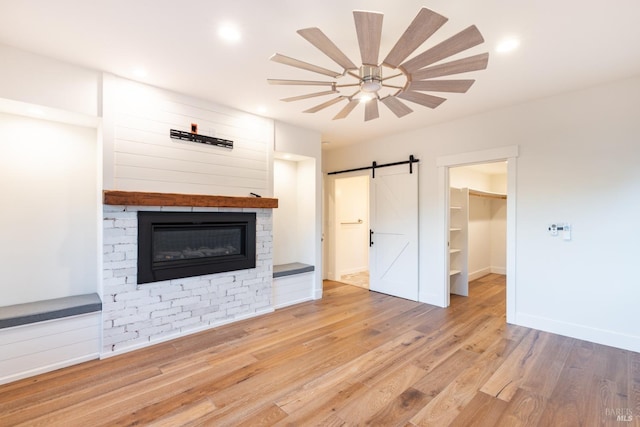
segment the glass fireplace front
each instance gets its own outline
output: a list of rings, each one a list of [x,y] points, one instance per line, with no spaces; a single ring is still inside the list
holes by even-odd
[[[138,283],[147,283],[157,281],[251,268],[255,268],[256,222],[256,213],[200,212],[138,212]]]

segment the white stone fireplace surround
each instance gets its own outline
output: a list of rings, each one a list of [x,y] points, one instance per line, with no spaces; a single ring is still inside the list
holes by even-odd
[[[102,297],[103,333],[101,357],[107,357],[246,318],[253,317],[273,311],[272,292],[273,272],[272,211],[271,207],[212,207],[203,205],[219,204],[237,206],[235,198],[217,198],[211,195],[210,199],[229,199],[233,203],[219,203],[219,200],[201,202],[201,198],[193,202],[183,200],[170,206],[152,205],[154,198],[143,199],[140,205],[128,204],[114,204],[120,199],[112,198],[108,201],[105,192],[105,203],[103,207],[103,286]],[[141,284],[137,284],[137,211],[208,212],[256,212],[256,268]],[[249,205],[263,205],[273,199],[261,200],[253,204],[249,198]],[[181,204],[193,204],[196,206],[178,206]],[[164,204],[164,198],[159,198],[160,202]]]

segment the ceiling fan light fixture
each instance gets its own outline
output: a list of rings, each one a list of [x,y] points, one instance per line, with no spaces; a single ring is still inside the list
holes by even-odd
[[[382,103],[399,118],[414,111],[402,102],[407,101],[434,109],[447,99],[422,92],[442,92],[465,93],[475,80],[430,80],[435,78],[486,69],[489,55],[485,53],[447,61],[442,61],[483,43],[485,39],[474,24],[412,57],[412,54],[446,22],[447,18],[423,7],[401,36],[383,61],[379,61],[379,52],[381,45],[383,15],[379,12],[357,11],[353,13],[362,62],[359,68],[317,27],[298,29],[297,33],[345,70],[341,73],[279,54],[274,54],[269,60],[330,77],[333,81],[267,79],[269,84],[307,86],[331,86],[330,90],[281,99],[286,102],[339,93],[339,89],[353,87],[357,91],[350,96],[341,95],[304,111],[304,113],[314,113],[346,100],[346,105],[334,116],[333,120],[345,119],[359,104],[364,104],[365,122],[379,118],[378,104]],[[336,81],[342,77],[352,78],[357,80],[340,84]],[[390,75],[383,77],[382,66],[392,69]]]
[[[374,93],[378,91],[382,88],[382,74],[381,67],[364,65],[360,67],[360,88],[363,92],[370,93]]]
[[[375,97],[367,93],[364,93],[357,97],[357,100],[361,103],[365,103],[370,101]]]
[[[363,92],[372,93],[376,92],[380,90],[382,86],[381,81],[372,79],[370,80],[363,80],[361,84],[361,89]]]

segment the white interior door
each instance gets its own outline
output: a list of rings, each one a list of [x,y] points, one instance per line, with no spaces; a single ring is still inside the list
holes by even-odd
[[[370,179],[370,216],[371,228],[370,251],[370,290],[418,301],[418,164],[413,163],[411,174],[408,165],[388,167],[375,170],[375,178]]]

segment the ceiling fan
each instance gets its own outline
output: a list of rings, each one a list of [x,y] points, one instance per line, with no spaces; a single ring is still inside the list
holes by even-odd
[[[343,101],[348,103],[335,115],[334,120],[346,118],[360,102],[365,101],[365,122],[379,117],[378,100],[398,117],[402,117],[414,111],[401,100],[432,108],[436,108],[447,99],[424,92],[440,92],[465,93],[476,80],[465,79],[449,80],[435,78],[485,69],[488,63],[488,52],[442,63],[440,61],[483,43],[484,39],[475,24],[406,61],[413,52],[447,22],[448,18],[423,7],[385,58],[379,63],[379,51],[381,42],[383,14],[377,12],[361,11],[353,12],[362,65],[357,66],[319,29],[314,27],[298,30],[298,33],[342,68],[341,73],[276,53],[270,59],[276,62],[331,77],[330,81],[268,79],[269,84],[280,85],[321,86],[327,90],[281,99],[288,102],[341,93],[339,89],[352,87],[357,90],[350,95],[340,95],[304,111],[306,113],[314,113]],[[354,78],[356,82],[339,84],[338,80],[343,77]]]

